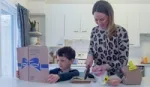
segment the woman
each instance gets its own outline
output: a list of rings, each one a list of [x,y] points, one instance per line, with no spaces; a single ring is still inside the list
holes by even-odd
[[[94,60],[94,65],[96,65],[93,69],[97,70],[101,69],[103,70],[107,70],[107,72],[110,77],[109,81],[108,83],[112,85],[117,85],[120,83],[123,76],[122,72],[121,74],[121,69],[122,67],[127,65],[128,60],[129,48],[129,42],[127,30],[122,27],[114,23],[114,12],[112,6],[106,1],[101,1],[103,0],[99,1],[98,1],[94,4],[92,14],[94,15],[95,21],[98,26],[94,27],[92,30],[90,44],[88,56],[86,61],[86,65],[87,67],[89,66],[91,67]]]

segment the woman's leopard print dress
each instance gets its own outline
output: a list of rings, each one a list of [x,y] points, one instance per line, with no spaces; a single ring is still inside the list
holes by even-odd
[[[121,67],[125,66],[126,64],[127,66],[129,51],[129,43],[128,34],[126,30],[122,27],[121,26],[117,26],[117,34],[115,35],[110,39],[109,38],[107,35],[108,35],[108,33],[107,29],[101,29],[98,27],[94,27],[92,31],[91,36],[89,51],[88,55],[89,55],[93,56],[95,65],[99,65],[108,64],[112,67],[110,68],[112,69],[108,70],[108,75],[117,75],[121,78],[123,77],[123,73],[121,71]]]

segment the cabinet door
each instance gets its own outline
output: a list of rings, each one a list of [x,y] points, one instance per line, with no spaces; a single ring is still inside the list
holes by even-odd
[[[149,66],[145,66],[145,77],[150,77],[150,67]]]
[[[127,23],[128,25],[127,18],[127,14],[125,12],[121,11],[119,11],[116,9],[114,13],[114,18],[115,24],[119,25],[125,28],[126,30],[127,28]]]
[[[140,46],[140,38],[139,25],[139,15],[136,15],[139,13],[133,12],[131,14],[131,11],[128,15],[128,32],[130,44],[132,46]]]
[[[47,10],[46,13],[46,45],[49,46],[56,46],[60,44],[59,42],[60,40],[64,35],[64,13],[62,11],[62,6],[60,5],[50,5],[52,6],[48,6],[46,10]]]
[[[90,39],[90,35],[93,28],[94,26],[95,28],[96,24],[94,20],[94,16],[92,14],[92,5],[83,5],[85,6],[81,9],[84,10],[80,13],[82,14],[81,19],[81,31],[82,39]],[[87,9],[88,9],[88,10],[87,11]]]
[[[139,25],[140,23],[140,33],[150,33],[150,12],[144,11],[142,12],[140,12],[140,18],[139,16],[140,20],[139,18],[140,22]]]
[[[67,13],[65,13],[65,38],[68,39],[80,39],[80,35],[79,34],[81,30],[80,25],[81,27],[80,23],[81,25],[81,14],[75,6],[70,6],[69,4],[68,8],[65,9],[67,9]]]

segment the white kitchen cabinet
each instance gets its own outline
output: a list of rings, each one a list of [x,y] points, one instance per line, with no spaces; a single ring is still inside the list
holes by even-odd
[[[94,18],[92,14],[92,9],[93,5],[91,4],[52,4],[54,5],[49,5],[48,8],[46,6],[47,11],[45,11],[46,15],[46,42],[48,46],[55,46],[57,45],[59,40],[63,37],[66,39],[85,39],[89,40],[90,39],[90,35],[92,28],[96,26],[96,23],[94,22]],[[145,27],[148,31],[149,29],[149,28],[148,24],[150,19],[146,17],[145,16],[143,20],[142,17],[142,13],[141,15],[137,15],[139,14],[137,9],[135,9],[139,6],[127,5],[121,5],[115,4],[114,6],[113,4],[114,10],[114,17],[115,23],[125,28],[128,32],[130,43],[133,46],[140,46],[139,38],[140,30],[141,26],[147,26],[147,28]],[[147,23],[144,23],[144,20],[147,20]],[[148,16],[148,14],[145,14],[143,15]],[[132,9],[132,11],[130,10],[128,9]],[[121,10],[123,9],[124,11]]]
[[[148,65],[146,66],[145,67],[145,77],[150,77],[150,66]]]
[[[127,15],[126,12],[122,11],[120,11],[117,9],[115,9],[114,12],[114,21],[116,24],[121,26],[125,28],[126,30],[128,27]]]
[[[140,46],[140,35],[139,22],[139,17],[138,13],[134,12],[130,12],[129,14],[128,12],[128,25],[127,32],[128,30],[129,42],[131,43],[128,43],[132,46]]]
[[[92,14],[92,5],[84,5],[82,8],[82,10],[81,15],[82,13],[81,18],[81,31],[83,38],[84,39],[90,40],[88,39],[90,39],[90,35],[93,28],[94,27],[98,25],[95,23],[94,16]]]
[[[128,25],[127,16],[128,14],[127,13],[128,9],[126,8],[130,7],[128,5],[118,4],[112,4],[112,6],[114,10],[114,20],[115,24],[119,25],[125,28],[126,30]]]
[[[62,37],[63,39],[64,33],[64,20],[65,16],[62,10],[62,6],[60,5],[50,5],[46,7],[47,9],[45,10],[47,10],[45,14],[46,14],[46,33],[45,31],[46,35],[46,45],[49,46],[57,46],[61,43],[59,43],[61,39]]]
[[[140,15],[139,19],[140,17],[139,21],[140,19],[140,21],[139,25],[140,23],[140,33],[150,33],[150,12],[147,12],[146,10],[144,11],[139,13]]]
[[[65,24],[65,38],[68,39],[81,39],[81,34],[80,36],[81,30],[81,12],[80,8],[81,10],[81,5],[75,4],[71,5],[65,5],[65,9],[64,7],[65,11],[65,22],[64,20]]]
[[[129,38],[129,42],[130,46],[140,46],[140,39],[139,24],[139,16],[137,12],[127,12],[119,11],[116,9],[115,8],[115,13],[114,17],[115,23],[123,27],[127,30]]]
[[[94,16],[93,18],[92,14],[88,13],[89,14],[84,15],[86,14],[82,15],[81,20],[81,31],[82,39],[86,39],[89,40],[90,38],[91,32],[94,26],[95,28],[96,24],[94,21]]]
[[[73,6],[67,5],[69,6],[65,9],[69,10],[65,13],[65,37],[71,39],[90,39],[90,36],[92,28],[96,26],[95,21],[94,23],[94,18],[92,14],[92,5],[71,5]]]
[[[79,12],[69,12],[65,14],[65,38],[70,39],[80,39],[81,38],[79,34],[81,30],[81,17],[80,19],[81,15]]]
[[[123,27],[127,30],[129,38],[130,46],[140,46],[140,30],[139,26],[140,22],[139,17],[139,11],[137,9],[140,7],[137,5],[121,5],[115,4],[114,6],[113,4],[114,10],[114,17],[115,23]],[[130,10],[131,9],[133,10]]]

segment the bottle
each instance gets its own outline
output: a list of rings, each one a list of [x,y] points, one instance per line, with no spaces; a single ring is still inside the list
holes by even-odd
[[[144,57],[144,63],[147,64],[148,62],[148,57],[146,57],[148,56]]]

